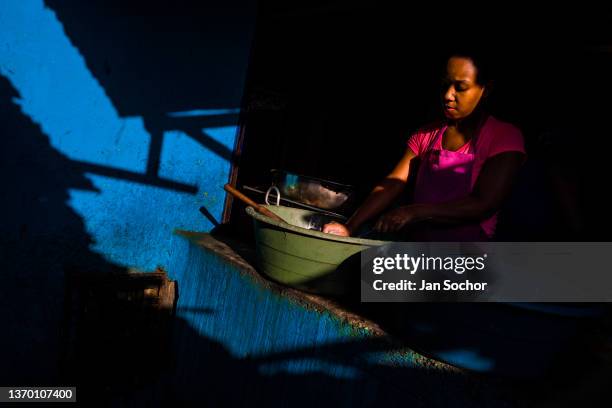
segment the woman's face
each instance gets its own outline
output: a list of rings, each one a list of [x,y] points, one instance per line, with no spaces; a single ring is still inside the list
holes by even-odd
[[[466,118],[475,110],[483,96],[485,87],[476,82],[477,76],[477,69],[473,63],[469,58],[461,57],[453,57],[448,60],[447,67],[442,89],[442,98],[444,113],[448,119],[459,120]]]

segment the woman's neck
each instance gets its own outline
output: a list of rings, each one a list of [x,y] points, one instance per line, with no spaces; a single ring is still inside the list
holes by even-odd
[[[475,134],[478,130],[486,116],[486,112],[478,110],[480,111],[474,113],[463,120],[455,121],[448,121],[448,130],[453,133],[463,136],[467,140],[471,139]]]

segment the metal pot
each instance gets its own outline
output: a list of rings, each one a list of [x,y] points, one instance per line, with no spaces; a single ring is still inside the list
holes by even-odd
[[[274,169],[271,170],[273,182],[273,186],[277,187],[280,192],[282,198],[290,199],[297,202],[325,210],[340,211],[350,205],[354,197],[354,188],[351,186],[321,179],[292,173],[281,170]]]

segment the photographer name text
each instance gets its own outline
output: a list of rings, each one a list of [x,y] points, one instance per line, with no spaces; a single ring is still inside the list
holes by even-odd
[[[455,282],[450,280],[445,280],[442,282],[433,282],[425,280],[418,282],[404,279],[397,282],[385,282],[382,280],[375,280],[373,283],[374,290],[381,291],[421,291],[425,292],[436,291],[485,291],[488,284],[487,282],[474,282],[467,280],[459,282]]]

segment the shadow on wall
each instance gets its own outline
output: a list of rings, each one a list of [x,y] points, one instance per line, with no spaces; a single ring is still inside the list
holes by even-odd
[[[1,62],[0,88],[1,148],[4,192],[2,206],[4,217],[0,237],[3,266],[2,303],[4,312],[0,322],[6,334],[0,342],[6,369],[0,375],[3,384],[52,384],[57,377],[58,351],[61,347],[62,307],[65,271],[76,270],[83,273],[122,274],[127,270],[108,260],[108,244],[97,235],[105,227],[116,241],[110,244],[122,248],[132,257],[128,261],[140,266],[137,252],[122,243],[112,226],[122,217],[127,218],[124,200],[108,204],[102,196],[112,185],[127,181],[135,184],[117,193],[128,202],[131,196],[138,196],[139,186],[150,186],[176,193],[195,194],[207,181],[227,174],[226,166],[231,157],[231,147],[203,131],[209,128],[229,128],[233,140],[246,67],[244,59],[249,39],[247,21],[252,25],[252,15],[248,12],[241,18],[232,7],[213,9],[202,19],[202,13],[189,13],[199,2],[187,2],[170,10],[159,2],[98,2],[86,5],[49,1],[45,3],[64,24],[61,28],[37,2],[11,6],[3,17],[7,46]],[[96,145],[111,135],[104,126],[108,120],[106,106],[98,101],[86,74],[92,73],[120,117],[142,117],[151,139],[145,172],[132,171],[139,163],[122,166],[123,158]],[[213,175],[197,182],[178,182],[159,174],[164,131],[181,131],[219,159],[204,164]],[[147,224],[143,209],[134,220],[124,219],[122,223],[154,238],[166,229]],[[100,215],[95,218],[74,205],[73,194],[88,193],[93,202],[86,210]],[[25,22],[38,25],[40,32],[21,43],[25,11],[31,11]],[[66,33],[84,58],[89,72],[81,72],[80,60],[64,39]],[[174,194],[168,205],[176,208],[186,202],[184,195]],[[204,218],[193,204],[193,215],[185,223]],[[85,124],[75,137],[69,136],[71,126]],[[137,150],[123,140],[117,150]],[[155,203],[158,196],[151,194],[142,204]],[[85,173],[104,176],[103,184]],[[98,244],[107,245],[96,253],[91,248]],[[140,159],[137,152],[129,158],[135,163]],[[211,219],[219,215],[216,202]],[[162,236],[160,243],[167,243],[168,238]],[[71,109],[81,104],[81,110]]]
[[[146,401],[156,406],[168,403],[187,405],[197,402],[213,403],[217,406],[227,406],[259,400],[275,406],[311,404],[323,397],[346,407],[393,397],[379,391],[386,388],[380,381],[365,377],[361,380],[341,379],[315,374],[301,375],[267,374],[259,369],[261,365],[281,360],[309,359],[338,361],[366,351],[378,350],[382,346],[367,342],[350,347],[339,345],[328,350],[299,350],[284,356],[265,356],[254,360],[233,358],[223,345],[198,334],[185,319],[177,318],[174,323],[175,341],[171,349],[159,338],[168,327],[163,323],[168,310],[161,310],[158,315],[111,290],[104,293],[110,297],[90,296],[91,290],[83,290],[77,295],[90,301],[75,304],[81,305],[79,319],[64,322],[63,307],[65,274],[76,271],[80,274],[95,276],[107,275],[114,280],[128,275],[128,271],[109,262],[89,249],[92,239],[85,230],[83,220],[67,205],[69,189],[96,190],[72,161],[50,146],[48,138],[20,109],[13,100],[21,97],[5,77],[0,76],[0,122],[5,125],[0,141],[4,195],[3,206],[5,217],[0,235],[3,264],[2,309],[0,324],[5,334],[0,341],[4,366],[0,378],[0,383],[7,385],[30,385],[55,384],[67,379],[80,388],[81,401],[91,398],[101,404],[116,402],[139,405]],[[428,375],[420,379],[434,385],[439,375]],[[63,344],[62,335],[68,323],[70,341]],[[393,376],[396,369],[380,369]],[[63,364],[64,372],[58,372],[58,362]],[[415,369],[407,374],[416,376],[420,371]],[[100,285],[89,288],[101,292]],[[197,312],[209,314],[215,311],[204,310]]]
[[[225,194],[221,187],[228,179],[254,18],[253,1],[243,1],[216,8],[201,2],[189,1],[170,6],[161,2],[127,1],[95,2],[88,4],[33,0],[28,2],[13,2],[0,16],[3,46],[0,52],[0,71],[20,94],[20,110],[43,131],[50,145],[66,158],[75,172],[86,175],[89,188],[67,186],[66,200],[82,221],[93,242],[90,248],[118,265],[152,271],[160,264],[171,273],[181,269],[183,245],[171,236],[174,228],[206,231],[220,220]]]
[[[158,175],[163,131],[180,130],[189,135],[207,151],[213,151],[224,163],[230,159],[231,149],[201,131],[206,127],[235,126],[245,66],[231,47],[216,47],[213,33],[225,32],[237,49],[245,46],[244,29],[236,31],[235,38],[231,38],[233,26],[217,14],[211,13],[209,21],[198,20],[197,15],[184,16],[179,9],[176,16],[150,2],[132,2],[126,14],[125,4],[102,2],[86,5],[51,1],[47,3],[64,22],[63,28],[84,56],[87,65],[121,117],[141,116],[152,135],[145,174],[120,167],[120,158],[96,148],[96,143],[112,135],[102,130],[105,121],[103,107],[85,105],[96,97],[75,73],[80,67],[59,38],[51,35],[41,41],[35,34],[24,43],[19,42],[19,18],[29,6],[32,18],[28,23],[37,24],[42,33],[55,34],[56,25],[32,3],[9,7],[5,23],[7,48],[19,49],[17,54],[7,53],[2,67],[4,75],[0,76],[1,155],[4,194],[2,204],[4,214],[0,237],[3,266],[2,303],[4,311],[0,323],[5,334],[0,341],[5,369],[0,376],[1,384],[52,384],[56,378],[61,337],[64,276],[67,270],[113,274],[124,273],[124,269],[92,250],[99,225],[80,215],[71,201],[73,192],[94,193],[94,201],[105,192],[86,173],[176,192],[195,194],[201,186],[171,180]],[[59,129],[43,119],[59,120],[61,124],[64,117],[89,124],[72,145],[57,136],[68,138],[67,132],[49,137],[42,129]],[[15,89],[13,75],[38,87],[44,99],[27,98]],[[94,208],[103,218],[104,223],[113,224],[115,207]],[[33,118],[23,110],[42,103],[45,116]],[[72,104],[57,105],[71,97],[82,97],[83,110],[75,111]],[[26,54],[41,46],[36,62],[16,57]],[[85,86],[85,91],[69,94],[61,91]],[[54,76],[58,59],[63,77]],[[74,152],[88,154],[93,160],[84,159]],[[202,77],[208,81],[201,89],[193,85],[202,83]],[[202,217],[193,206],[194,217]],[[131,147],[123,142],[123,151]],[[204,64],[214,59],[218,64]],[[194,107],[206,110],[193,112]],[[148,228],[138,224],[135,229]]]
[[[5,368],[0,375],[3,384],[51,383],[56,374],[57,354],[59,347],[64,279],[64,270],[72,267],[103,272],[120,272],[121,268],[109,263],[101,256],[88,249],[93,242],[80,216],[68,205],[69,189],[95,191],[95,188],[74,163],[64,155],[51,147],[49,140],[40,127],[23,114],[14,100],[21,97],[4,76],[0,76],[0,123],[4,124],[0,143],[3,194],[2,206],[4,218],[0,235],[3,265],[3,280],[0,299],[3,311],[0,325],[5,333],[0,341]]]
[[[127,272],[123,267],[108,260],[120,258],[123,264],[142,266],[150,262],[161,263],[172,258],[169,236],[178,221],[198,227],[196,221],[203,218],[191,197],[175,193],[195,193],[220,179],[225,180],[232,147],[202,130],[228,128],[233,141],[245,70],[250,28],[231,7],[210,12],[204,20],[201,13],[188,13],[200,2],[187,2],[170,10],[153,2],[70,4],[50,1],[46,3],[65,24],[61,27],[49,10],[43,10],[43,2],[13,3],[1,17],[4,25],[0,83],[2,175],[6,197],[1,201],[4,215],[0,238],[3,263],[2,303],[4,312],[0,323],[6,334],[0,342],[5,368],[0,376],[3,384],[53,384],[58,378],[57,366],[60,355],[65,271],[114,275]],[[179,130],[204,149],[166,148],[165,157],[181,151],[183,160],[203,157],[192,152],[214,153],[199,168],[179,173],[188,182],[176,182],[177,174],[159,174],[163,131]],[[116,118],[141,117],[151,137],[144,173],[139,171],[140,151],[139,129],[128,128],[120,144],[119,139],[127,123]],[[146,218],[151,206],[162,214],[167,207],[186,211],[162,224],[158,213]],[[87,194],[85,206],[74,204],[80,194]],[[158,256],[152,260],[141,255],[146,249]],[[139,244],[143,236],[150,238],[148,249]],[[211,218],[218,217],[220,204],[215,203]],[[203,167],[210,175],[194,177]],[[114,135],[108,121],[119,129]],[[158,187],[153,190],[143,190],[142,186]],[[101,84],[105,95],[97,95]],[[136,231],[122,237],[124,230]],[[108,249],[118,248],[112,255]],[[247,12],[244,19],[253,19]]]
[[[89,70],[102,87],[121,117],[138,116],[143,118],[145,127],[151,138],[146,172],[148,176],[157,176],[165,131],[181,131],[201,145],[227,161],[232,159],[232,150],[206,133],[202,129],[236,124],[246,73],[246,51],[250,46],[248,33],[253,25],[254,1],[241,0],[212,4],[189,0],[170,6],[164,1],[103,1],[67,3],[62,1],[45,0],[45,4],[55,12],[67,35],[83,56]]]
[[[364,340],[243,359],[233,357],[223,345],[197,333],[185,319],[177,318],[174,322],[175,337],[171,347],[148,336],[162,336],[168,326],[163,323],[168,310],[160,310],[158,316],[125,297],[90,297],[87,313],[71,323],[80,328],[71,344],[61,344],[61,329],[67,327],[61,316],[65,273],[76,270],[80,273],[116,277],[127,276],[128,271],[110,263],[89,249],[92,239],[85,230],[83,221],[68,205],[68,189],[94,190],[89,181],[72,161],[50,146],[48,138],[13,102],[19,95],[6,78],[0,76],[0,107],[1,123],[6,124],[1,139],[5,218],[0,236],[3,261],[2,322],[3,333],[1,347],[4,366],[0,380],[1,384],[26,385],[57,384],[62,379],[70,379],[80,390],[81,402],[90,398],[100,404],[115,403],[183,406],[198,403],[210,403],[216,406],[244,405],[259,401],[271,406],[308,406],[324,400],[337,406],[364,406],[382,402],[390,406],[403,405],[409,401],[423,406],[423,393],[434,393],[442,380],[451,389],[460,390],[470,383],[466,377],[364,363],[353,368],[356,358],[365,353],[388,350],[390,345],[373,340]],[[312,361],[312,367],[339,364],[361,373],[353,378],[336,378],[318,373],[303,374],[283,372],[284,363],[298,360]],[[67,351],[78,358],[63,366],[66,371],[58,373],[59,349],[67,346],[76,348]],[[446,406],[456,394],[448,392],[427,400],[427,406]],[[413,392],[408,395],[402,392],[397,382],[399,378],[409,383]],[[214,310],[195,311],[210,315]],[[133,323],[147,321],[148,326]],[[81,291],[81,298],[91,292]]]

